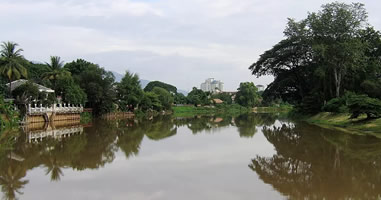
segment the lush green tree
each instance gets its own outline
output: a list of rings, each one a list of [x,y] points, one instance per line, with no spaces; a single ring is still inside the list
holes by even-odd
[[[10,84],[9,91],[9,95],[11,92],[11,82],[15,80],[19,79],[22,77],[27,77],[26,61],[24,57],[21,55],[22,49],[17,49],[18,44],[8,41],[9,42],[4,42],[1,44],[0,57],[0,72],[2,76],[6,77],[8,81]]]
[[[315,71],[312,62],[313,54],[307,26],[306,20],[298,22],[290,18],[284,32],[286,39],[282,40],[271,49],[262,54],[256,63],[252,64],[249,68],[252,72],[252,74],[257,76],[257,77],[265,75],[273,75],[276,79],[267,88],[263,95],[266,101],[272,101],[278,98],[282,98],[286,101],[297,102],[305,96],[307,95],[310,89],[307,81],[313,81],[305,78]]]
[[[381,35],[367,24],[367,15],[363,4],[356,3],[350,4],[335,2],[323,5],[321,11],[309,13],[308,17],[300,21],[289,19],[288,23],[284,32],[285,38],[268,51],[261,55],[257,62],[250,66],[253,74],[258,76],[267,75],[274,75],[274,81],[264,90],[263,97],[265,102],[271,102],[277,99],[287,102],[297,104],[301,111],[311,113],[320,111],[324,104],[333,98],[340,98],[346,90],[358,93],[365,93],[373,97],[379,97],[380,93],[377,89],[381,84],[380,79],[381,75]]]
[[[348,99],[348,107],[350,112],[352,113],[351,118],[356,118],[361,114],[366,114],[368,119],[373,118],[377,118],[381,117],[381,99],[371,98],[366,95],[360,95],[352,94]]]
[[[228,104],[232,104],[232,98],[230,94],[226,93],[220,93],[212,95],[212,98],[215,99],[221,99],[224,103]]]
[[[86,94],[87,98],[86,107],[93,108],[93,113],[97,115],[107,113],[113,111],[115,108],[115,101],[116,93],[114,87],[115,79],[114,75],[110,72],[102,68],[95,64],[86,61],[82,59],[78,59],[78,60],[65,64],[64,68],[70,72],[73,78],[75,83],[79,85]]]
[[[238,89],[235,100],[239,105],[247,107],[253,107],[259,104],[260,100],[260,96],[257,93],[258,89],[255,87],[254,83],[250,82],[243,82],[245,83],[240,83],[240,87]]]
[[[61,77],[70,76],[70,72],[63,68],[64,64],[63,61],[61,61],[60,57],[56,56],[51,56],[50,59],[50,63],[46,63],[47,67],[48,67],[49,71],[42,74],[42,79],[46,80],[50,80],[52,83],[53,88],[55,91],[57,87],[56,84],[57,80]]]
[[[48,66],[48,65],[41,63],[29,62],[27,67],[28,73],[28,78],[29,80],[42,85],[49,85],[51,81],[47,80],[41,79],[41,75],[46,73],[50,71],[50,69]]]
[[[357,3],[348,4],[336,2],[323,5],[322,10],[316,13],[310,13],[307,19],[311,32],[315,42],[314,49],[316,51],[321,63],[328,68],[328,69],[333,75],[334,80],[335,96],[340,97],[342,87],[342,83],[346,74],[350,69],[358,66],[362,62],[363,54],[363,46],[360,40],[356,36],[367,24],[367,13],[363,4]]]
[[[146,111],[151,109],[154,110],[158,111],[162,110],[162,105],[157,94],[153,92],[143,92],[143,95],[140,102],[139,106],[142,111]]]
[[[85,104],[87,100],[87,98],[86,94],[80,86],[74,82],[73,78],[69,75],[70,76],[65,76],[59,77],[56,81],[56,88],[55,93],[61,97],[63,101],[63,102],[75,104]]]
[[[158,81],[152,81],[147,84],[147,85],[144,89],[144,91],[151,91],[156,87],[160,87],[165,89],[169,92],[175,94],[177,94],[177,88],[175,86],[165,83]]]
[[[182,93],[178,93],[174,95],[174,103],[177,104],[185,104],[187,103],[187,99]]]
[[[143,96],[143,92],[140,86],[139,76],[128,71],[126,71],[125,75],[122,79],[120,83],[117,84],[117,95],[119,103],[120,109],[125,111],[129,110],[133,111],[136,106],[138,106]]]
[[[209,104],[208,98],[208,94],[200,89],[198,89],[195,87],[193,87],[192,91],[189,93],[188,94],[187,98],[189,103],[194,104],[197,108],[197,105],[202,104]]]
[[[174,101],[174,100],[172,96],[168,91],[163,88],[160,87],[156,87],[151,91],[157,95],[159,100],[161,104],[163,109],[166,110],[170,110]]]

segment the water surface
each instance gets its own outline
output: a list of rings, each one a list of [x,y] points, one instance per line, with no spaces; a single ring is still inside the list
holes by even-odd
[[[375,137],[353,135],[320,128],[302,123],[292,122],[276,114],[250,114],[236,117],[215,117],[199,116],[187,118],[174,118],[170,116],[163,116],[141,122],[130,120],[96,121],[89,125],[69,124],[48,125],[25,128],[21,137],[16,141],[15,148],[0,160],[0,183],[3,199],[137,199],[274,199],[381,199],[381,140]]]

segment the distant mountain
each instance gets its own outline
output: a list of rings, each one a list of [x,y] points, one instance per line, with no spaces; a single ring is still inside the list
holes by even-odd
[[[121,74],[117,72],[111,71],[115,77],[115,81],[118,82],[120,82],[124,76],[124,75]],[[142,79],[140,80],[140,84],[143,90],[145,87],[145,86],[151,81]]]
[[[118,82],[120,82],[124,76],[124,75],[121,74],[117,72],[111,71],[115,77],[115,81]],[[144,89],[150,81],[149,80],[141,79],[140,82],[141,88]],[[180,93],[181,93],[185,95],[186,97],[188,93],[188,92],[184,90],[179,89],[177,90],[179,94]]]
[[[150,81],[148,80],[141,79],[140,82],[140,84],[143,90],[146,86],[147,86]]]
[[[111,71],[113,74],[115,78],[116,83],[117,82],[120,82],[122,80],[123,76],[122,74],[112,71]]]
[[[183,94],[185,96],[187,96],[189,92],[188,92],[184,90],[178,89],[177,92]]]

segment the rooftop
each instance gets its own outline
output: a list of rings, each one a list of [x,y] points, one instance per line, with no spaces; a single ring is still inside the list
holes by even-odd
[[[11,83],[11,91],[15,90],[17,88],[22,85],[27,83],[29,81],[24,79],[20,79],[12,82]],[[40,92],[53,93],[54,93],[54,90],[51,89],[36,83],[32,83],[37,87]],[[6,86],[9,87],[10,83],[7,83]]]

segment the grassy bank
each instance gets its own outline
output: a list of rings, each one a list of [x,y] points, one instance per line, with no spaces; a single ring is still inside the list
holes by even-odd
[[[290,105],[289,104],[285,105],[276,106],[266,107],[256,107],[252,110],[255,112],[262,113],[281,112],[288,112],[292,110],[294,108]]]
[[[172,108],[176,117],[186,116],[201,115],[224,114],[230,114],[235,115],[235,114],[251,112],[253,110],[250,108],[243,107],[237,104],[233,104],[229,105],[221,104],[222,105],[210,106],[203,106],[199,107],[191,106],[175,106]]]
[[[374,135],[381,138],[381,119],[375,119],[367,120],[365,115],[361,116],[357,119],[349,119],[350,114],[337,114],[325,112],[301,119],[313,124],[328,128],[332,128],[351,133],[360,134],[367,134]]]

